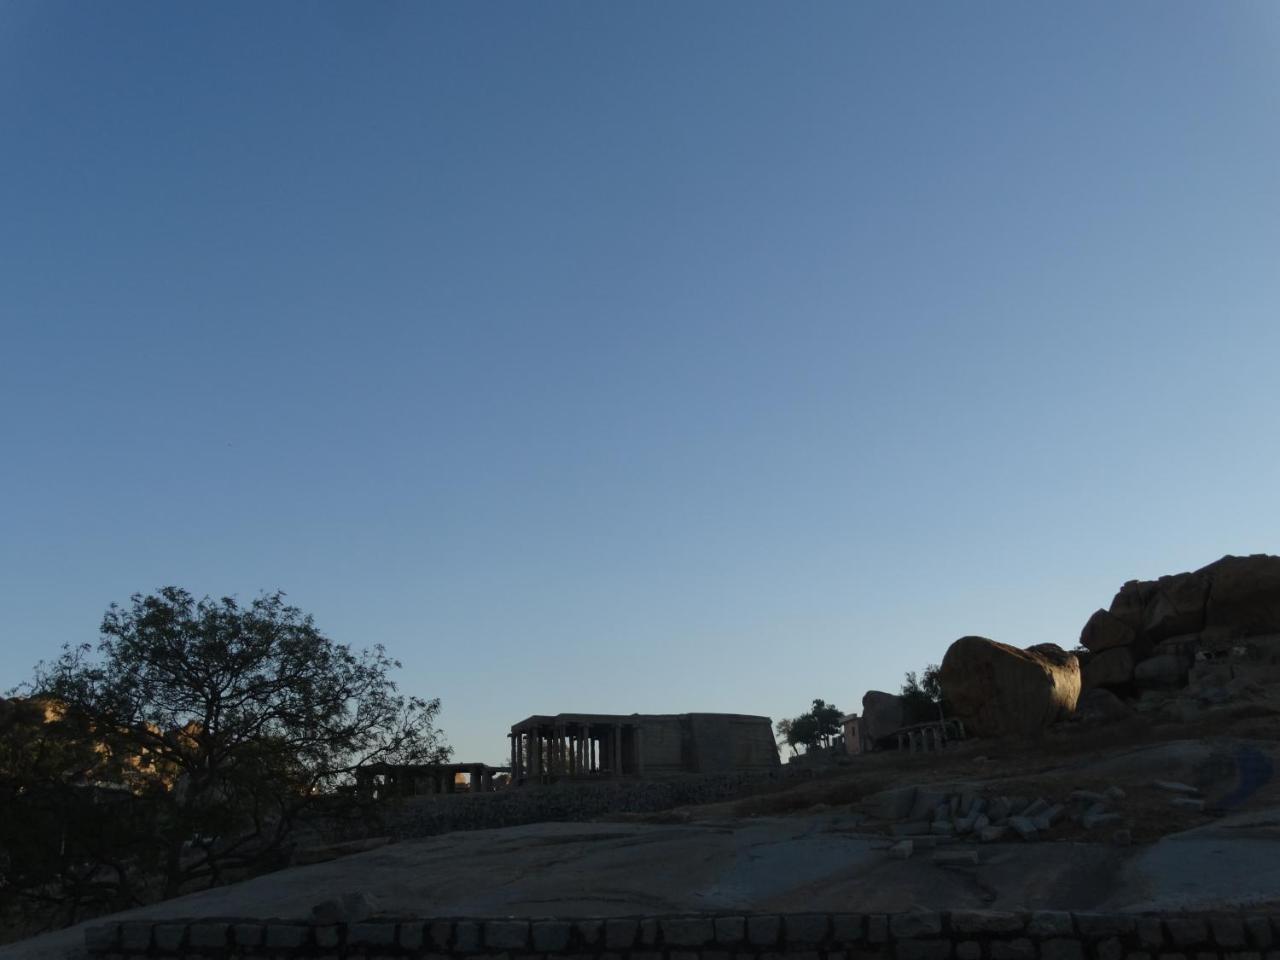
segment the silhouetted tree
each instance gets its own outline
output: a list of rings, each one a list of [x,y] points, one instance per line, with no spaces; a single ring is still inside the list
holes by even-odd
[[[935,663],[926,666],[920,677],[913,671],[907,672],[901,690],[901,695],[904,701],[904,714],[907,723],[921,723],[939,719],[939,712],[943,704],[943,696],[940,678],[940,666]]]
[[[808,750],[828,745],[833,737],[840,733],[840,710],[820,699],[814,699],[809,711],[795,718],[778,722],[777,729],[795,753],[797,745],[802,745]]]
[[[129,761],[117,765],[136,795],[154,805],[153,846],[166,897],[196,883],[218,883],[226,871],[270,863],[305,809],[368,762],[439,762],[451,753],[434,725],[440,701],[400,695],[389,673],[400,666],[380,646],[359,653],[322,635],[309,616],[284,602],[283,593],[265,594],[244,607],[231,598],[195,600],[186,590],[167,586],[151,596],[134,595],[127,610],[113,605],[104,616],[96,658],[89,645],[65,648],[59,660],[38,666],[33,691],[66,705],[67,717],[82,725],[81,736],[101,743],[106,754]]]

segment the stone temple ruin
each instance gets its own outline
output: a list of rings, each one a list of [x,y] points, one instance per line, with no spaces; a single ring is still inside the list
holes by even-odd
[[[736,714],[690,713],[671,715],[560,714],[553,716],[534,715],[514,725],[509,735],[513,784],[519,785],[578,780],[630,778],[656,778],[692,773],[716,773],[774,769],[781,766],[770,718]]]
[[[406,796],[452,794],[458,791],[460,775],[465,779],[461,789],[472,794],[490,792],[496,788],[496,775],[510,772],[505,768],[478,763],[407,764],[373,763],[356,771],[356,787],[358,795],[374,799],[384,799],[395,796]]]

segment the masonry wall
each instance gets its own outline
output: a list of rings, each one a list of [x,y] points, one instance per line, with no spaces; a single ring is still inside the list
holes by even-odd
[[[344,960],[472,958],[476,960],[578,960],[927,960],[1280,960],[1280,916],[1223,914],[1210,916],[1178,914],[1146,915],[1048,912],[953,911],[892,914],[700,915],[565,920],[481,919],[403,919],[327,925],[236,919],[110,923],[90,928],[85,937],[90,956],[104,960],[274,958],[326,958]]]
[[[538,822],[581,821],[611,814],[667,811],[679,806],[720,802],[756,794],[814,776],[812,771],[789,765],[768,769],[716,775],[688,775],[665,780],[641,781],[623,780],[536,786],[477,795],[465,794],[393,798],[375,806],[369,815],[377,819],[361,821],[360,836],[387,834],[404,840],[460,830],[500,828]],[[335,836],[349,836],[335,829]]]

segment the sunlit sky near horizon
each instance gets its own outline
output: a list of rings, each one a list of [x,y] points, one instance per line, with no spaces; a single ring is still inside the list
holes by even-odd
[[[335,640],[384,645],[404,662],[403,689],[443,699],[442,725],[461,760],[503,761],[509,724],[533,713],[723,711],[793,717],[816,696],[853,711],[867,688],[892,689],[964,634],[1068,646],[1124,580],[1192,569],[1228,553],[1280,552],[1280,7],[1273,3],[646,3],[76,4],[3,0],[0,20],[0,688],[15,686],[64,642],[92,641],[106,605],[169,583],[216,596],[282,589]]]

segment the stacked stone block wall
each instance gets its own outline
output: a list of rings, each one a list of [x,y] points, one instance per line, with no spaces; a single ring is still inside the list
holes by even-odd
[[[582,919],[408,919],[329,924],[253,920],[131,921],[97,925],[86,932],[86,947],[93,960],[304,960],[365,960],[465,958],[469,960],[859,960],[1280,960],[1280,916],[1037,912],[955,911],[888,914],[724,914]]]

